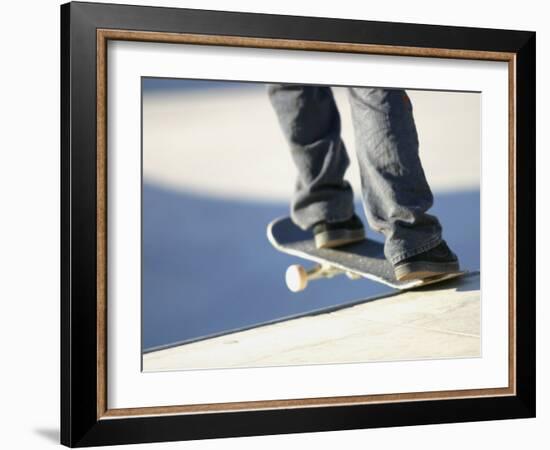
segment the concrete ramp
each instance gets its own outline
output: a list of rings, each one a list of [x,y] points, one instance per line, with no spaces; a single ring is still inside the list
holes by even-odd
[[[398,360],[472,357],[480,357],[480,277],[477,272],[459,279],[416,290],[391,294],[330,311],[308,315],[186,344],[147,353],[143,355],[143,371],[149,371],[216,368],[254,367],[346,363]]]

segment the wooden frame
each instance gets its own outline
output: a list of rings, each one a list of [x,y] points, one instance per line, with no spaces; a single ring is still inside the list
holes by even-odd
[[[62,85],[61,102],[62,244],[61,379],[62,395],[61,440],[64,445],[78,446],[328,430],[524,417],[533,417],[535,412],[535,273],[534,269],[535,159],[535,33],[528,32],[372,22],[83,3],[71,3],[62,6]],[[210,404],[197,406],[183,405],[126,409],[109,409],[107,404],[106,257],[106,135],[106,56],[108,40],[123,40],[284,49],[507,61],[509,69],[509,322],[509,384],[508,388],[418,393]]]

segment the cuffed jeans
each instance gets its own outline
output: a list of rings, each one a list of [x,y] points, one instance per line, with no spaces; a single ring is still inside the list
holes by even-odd
[[[442,240],[440,223],[436,217],[426,213],[433,203],[433,196],[427,181],[419,158],[417,133],[410,100],[405,91],[373,88],[348,88],[356,140],[356,150],[360,171],[364,207],[369,226],[385,235],[385,256],[393,264],[437,246]],[[354,213],[353,193],[350,184],[343,178],[350,161],[340,134],[340,116],[330,87],[285,84],[268,86],[268,93],[284,134],[289,144],[292,157],[298,171],[294,194],[291,204],[291,218],[301,229],[307,229],[321,221],[334,222],[349,219]]]

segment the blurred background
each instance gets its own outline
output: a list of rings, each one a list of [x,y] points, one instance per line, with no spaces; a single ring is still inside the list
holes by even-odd
[[[288,265],[303,261],[277,252],[266,239],[266,226],[272,219],[289,214],[289,203],[296,173],[288,149],[269,101],[265,85],[260,83],[142,78],[143,135],[142,250],[142,350],[148,351],[339,305],[391,291],[389,287],[366,280],[351,281],[344,277],[312,282],[304,292],[292,293],[286,287],[283,276]],[[448,243],[457,254],[464,269],[480,270],[480,93],[409,91],[419,135],[421,159],[435,199],[431,212],[439,217]],[[352,162],[347,174],[356,194],[357,211],[366,223],[360,199],[360,188],[351,115],[345,88],[333,88],[342,119],[342,134]],[[367,229],[369,238],[383,241],[382,235]]]

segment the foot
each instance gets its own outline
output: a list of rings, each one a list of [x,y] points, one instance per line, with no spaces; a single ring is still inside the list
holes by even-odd
[[[329,222],[318,222],[313,228],[313,232],[315,243],[317,248],[329,248],[341,246],[351,243],[363,240],[365,237],[365,230],[362,222],[358,216],[354,214],[351,218],[345,221],[328,223]]]
[[[425,252],[413,256],[401,261],[394,265],[395,276],[397,280],[402,281],[417,279],[422,279],[459,271],[459,264],[457,256],[450,250],[445,241],[442,241],[439,245]]]

